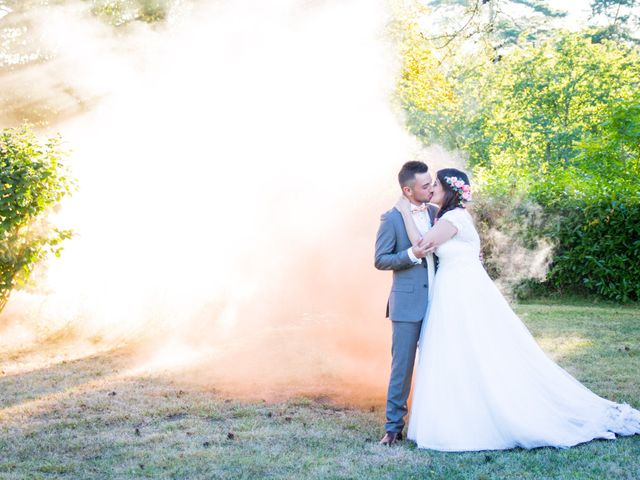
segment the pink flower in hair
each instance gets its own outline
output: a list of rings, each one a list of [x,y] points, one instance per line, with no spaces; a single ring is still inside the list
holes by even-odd
[[[462,179],[461,180],[454,176],[450,177],[445,177],[446,183],[450,185],[451,189],[458,195],[459,201],[459,206],[464,208],[465,206],[463,202],[471,201],[472,197],[471,190],[470,186]]]

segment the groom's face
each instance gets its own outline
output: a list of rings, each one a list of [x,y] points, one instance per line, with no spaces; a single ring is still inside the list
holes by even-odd
[[[430,202],[433,192],[432,178],[430,172],[420,173],[415,175],[414,183],[404,187],[403,192],[412,203],[418,204],[428,202]]]

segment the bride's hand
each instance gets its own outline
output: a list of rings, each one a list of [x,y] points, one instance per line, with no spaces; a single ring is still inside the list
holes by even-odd
[[[408,199],[403,195],[401,195],[399,199],[395,205],[395,207],[398,211],[402,213],[403,211],[408,212],[410,211],[410,203]]]

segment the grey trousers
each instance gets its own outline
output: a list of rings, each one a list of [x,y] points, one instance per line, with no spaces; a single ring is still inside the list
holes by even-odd
[[[385,432],[401,432],[405,424],[404,417],[408,414],[407,402],[410,391],[416,353],[422,322],[402,322],[392,321],[392,361],[390,378],[387,395]]]

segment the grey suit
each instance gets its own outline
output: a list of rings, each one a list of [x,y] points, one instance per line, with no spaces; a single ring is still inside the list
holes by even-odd
[[[375,267],[379,270],[393,270],[393,282],[387,305],[387,316],[392,322],[392,359],[391,372],[388,390],[386,411],[387,421],[384,429],[388,432],[401,432],[405,424],[404,419],[407,413],[407,401],[410,391],[415,358],[421,327],[428,305],[428,270],[425,262],[415,265],[406,252],[411,246],[401,214],[395,208],[382,215],[375,246]],[[438,207],[429,206],[429,215],[432,225]]]

